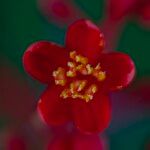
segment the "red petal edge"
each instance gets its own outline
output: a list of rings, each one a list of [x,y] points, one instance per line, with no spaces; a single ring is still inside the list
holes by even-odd
[[[118,90],[123,88],[129,85],[133,79],[135,75],[135,66],[132,60],[129,55],[119,52],[111,52],[113,53],[103,54],[101,55],[99,59],[99,61],[103,70],[106,72],[106,79],[104,80],[103,87],[101,87],[107,91]]]
[[[74,119],[75,124],[80,131],[87,134],[96,133],[102,132],[105,128],[107,128],[110,122],[111,118],[111,107],[109,99],[110,98],[106,95],[102,95],[100,92],[95,95],[94,94],[94,99],[90,102],[86,102],[82,100],[76,100],[73,104],[72,108]]]
[[[98,54],[100,54],[103,49],[105,44],[103,35],[97,26],[92,23],[91,21],[82,19],[73,23],[68,29],[66,36],[66,47],[71,51],[75,50],[81,54],[87,57],[91,60],[93,60],[97,58]]]
[[[69,101],[60,98],[59,96],[61,92],[62,89],[59,87],[56,86],[52,87],[48,87],[42,95],[38,103],[38,111],[40,115],[41,119],[49,125],[60,125],[65,123],[70,120],[70,114],[69,107],[67,103]]]
[[[23,61],[24,69],[34,78],[38,80],[43,83],[48,83],[53,79],[52,76],[52,71],[60,66],[61,66],[65,65],[66,61],[67,56],[68,57],[66,52],[65,49],[56,44],[45,41],[40,41],[35,43],[34,43],[28,47],[23,56]]]

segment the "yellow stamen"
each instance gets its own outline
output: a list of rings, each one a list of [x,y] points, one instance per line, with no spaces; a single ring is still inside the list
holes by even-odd
[[[77,55],[76,51],[72,51],[71,53],[70,51],[70,58],[74,60],[75,62],[83,64],[87,64],[88,63],[88,59],[85,57],[81,55]]]
[[[82,91],[85,87],[87,83],[87,81],[85,80],[80,82],[77,90],[78,92]]]
[[[73,68],[77,67],[75,66],[77,65],[73,62],[69,62],[67,63],[68,67]]]
[[[106,73],[103,71],[101,71],[101,67],[99,63],[94,69],[93,74],[93,76],[97,78],[98,81],[103,81],[106,77]]]
[[[86,68],[85,65],[81,64],[82,65],[78,65],[76,68],[77,72],[78,71],[83,75],[87,75],[88,73]]]
[[[70,58],[74,60],[75,60],[76,55],[77,55],[76,51],[72,51],[71,53],[70,51]]]
[[[80,98],[81,98],[81,95],[78,93],[73,93],[72,96],[73,99]]]
[[[85,92],[84,97],[83,95],[83,99],[87,102],[88,102],[93,99],[94,94],[96,93],[98,89],[96,85],[94,84],[92,84]]]
[[[100,70],[101,69],[100,64],[99,62],[95,68],[95,70]]]
[[[66,82],[65,71],[63,68],[59,67],[55,72],[54,70],[52,74],[55,80],[55,84],[58,85],[65,86]]]
[[[106,73],[102,71],[99,72],[97,77],[98,81],[103,81],[106,77]]]
[[[106,76],[106,74],[101,68],[100,63],[95,66],[97,67],[94,67],[90,64],[88,63],[88,59],[85,57],[76,53],[76,51],[72,51],[71,53],[70,51],[70,57],[72,60],[67,63],[68,69],[66,72],[64,68],[59,67],[57,70],[53,71],[53,74],[52,74],[55,80],[55,84],[58,85],[65,86],[67,82],[67,77],[71,78],[76,77],[78,72],[82,75],[90,75],[94,77],[99,81],[101,81],[105,80]],[[84,102],[88,102],[92,100],[94,96],[94,95],[98,90],[97,85],[95,84],[90,85],[88,88],[86,88],[87,84],[87,80],[73,80],[75,81],[71,82],[68,88],[66,88],[61,92],[60,97],[64,99],[71,98],[76,99],[80,99],[86,101]],[[118,88],[120,88],[119,85]]]
[[[60,97],[65,99],[69,97],[70,97],[70,90],[68,89],[66,89],[62,91],[60,95]]]
[[[86,67],[88,75],[92,74],[93,72],[93,66],[92,68],[90,64],[87,64]]]
[[[67,71],[66,76],[69,77],[75,77],[76,75],[76,64],[73,62],[68,62],[67,64],[69,68],[69,71]]]
[[[92,95],[96,93],[98,89],[96,85],[94,84],[92,84],[86,91],[85,93],[89,95]]]
[[[87,81],[85,80],[79,80],[72,82],[70,85],[70,89],[71,93],[74,93],[82,91],[85,87],[87,83]]]
[[[84,65],[88,63],[88,59],[87,58],[80,55],[78,55],[75,57],[75,61],[78,63],[84,64]]]
[[[68,72],[67,70],[66,76],[69,77],[75,77],[76,76],[76,72],[74,71],[69,70]]]
[[[64,86],[66,83],[66,81],[64,80],[55,80],[55,84],[58,85]]]
[[[93,99],[93,96],[91,95],[85,94],[83,97],[83,99],[87,102],[88,102]]]

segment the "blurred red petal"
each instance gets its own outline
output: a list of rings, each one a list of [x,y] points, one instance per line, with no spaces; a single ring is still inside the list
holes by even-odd
[[[38,3],[40,10],[46,18],[50,21],[56,22],[59,26],[67,25],[81,17],[84,16],[83,12],[75,5],[74,0],[68,0],[70,1],[64,0],[39,0],[39,3]]]
[[[6,150],[27,150],[26,144],[23,138],[18,136],[13,136],[9,138],[7,142]]]
[[[72,12],[73,13],[71,9],[67,4],[68,3],[63,2],[65,1],[59,0],[55,0],[53,1],[51,0],[52,6],[51,4],[52,11],[56,16],[64,18],[69,18],[70,16],[71,14],[72,16]]]
[[[0,78],[0,116],[3,116],[7,118],[5,119],[11,120],[13,124],[26,120],[34,110],[36,101],[35,103],[33,92],[35,91],[32,91],[31,93],[31,88],[28,82],[27,81],[17,69],[13,66],[6,62],[7,63],[2,63],[2,66],[0,66],[0,73],[1,71]]]
[[[140,19],[143,23],[144,24],[148,26],[150,26],[150,1],[147,5],[146,2],[144,6],[139,8],[140,9],[139,12]]]
[[[123,17],[126,17],[132,13],[134,12],[134,10],[136,7],[138,0],[110,0],[108,11],[109,11],[109,16],[112,18],[110,19],[116,20],[120,20],[125,18]]]
[[[62,136],[57,137],[50,142],[48,146],[48,150],[104,150],[102,142],[98,135],[84,135],[80,133],[68,133]]]
[[[99,137],[98,135],[86,135],[78,133],[78,134],[75,135],[74,140],[74,146],[75,148],[73,149],[78,150],[104,150],[102,142]]]

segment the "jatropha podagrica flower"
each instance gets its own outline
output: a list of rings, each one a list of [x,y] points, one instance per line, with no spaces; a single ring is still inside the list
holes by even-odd
[[[128,17],[133,17],[137,18],[145,24],[149,25],[150,21],[150,1],[148,0],[109,0],[108,11],[109,17],[113,20],[117,20],[115,21],[119,20],[118,21],[126,18],[126,17],[130,18]]]
[[[42,94],[38,103],[38,111],[40,115],[45,122],[50,125],[60,125],[69,121],[73,121],[76,127],[82,131],[87,133],[100,132],[104,130],[108,125],[110,121],[111,112],[111,108],[108,94],[112,91],[121,89],[125,87],[130,83],[134,76],[135,70],[134,64],[130,57],[126,54],[120,53],[121,52],[103,53],[102,50],[104,49],[105,41],[103,35],[97,26],[94,25],[91,21],[87,20],[81,19],[72,24],[68,29],[66,36],[66,40],[64,48],[58,45],[50,42],[42,41],[32,44],[25,52],[23,58],[23,62],[25,70],[32,76],[36,79],[48,85],[47,89]]]
[[[89,150],[108,150],[107,147],[107,141],[103,138],[99,137],[99,136],[94,134],[90,135],[86,135],[79,132],[76,132],[74,131],[69,133],[67,132],[64,134],[55,135],[48,144],[47,149],[48,150],[84,150],[82,149]]]
[[[74,0],[68,0],[70,1],[62,0],[37,0],[38,2],[38,6],[40,11],[44,16],[45,17],[51,22],[53,22],[57,24],[57,25],[62,27],[65,26],[71,22],[73,22],[73,21],[78,19],[84,16],[85,16],[83,12],[78,8]]]

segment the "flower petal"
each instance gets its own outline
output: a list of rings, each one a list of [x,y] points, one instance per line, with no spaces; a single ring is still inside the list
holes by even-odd
[[[74,149],[77,150],[104,150],[103,145],[105,144],[101,141],[105,139],[100,139],[99,135],[95,134],[90,135],[86,135],[81,133],[76,133],[76,136],[75,134],[73,138],[74,142],[73,140],[74,144]]]
[[[60,98],[59,96],[61,92],[61,88],[60,88],[56,86],[54,87],[48,87],[41,97],[38,104],[38,111],[42,119],[49,125],[60,125],[66,122],[70,119],[70,113],[67,101]]]
[[[93,59],[97,58],[97,56],[103,49],[105,44],[104,43],[104,39],[103,35],[97,26],[92,23],[91,21],[82,19],[83,20],[79,20],[74,23],[69,27],[66,37],[66,47],[70,50],[72,51],[75,50],[81,54],[93,60]]]
[[[90,102],[86,102],[82,100],[78,100],[74,101],[72,108],[74,119],[75,124],[79,129],[80,130],[85,133],[95,133],[103,131],[108,125],[110,121],[110,116],[111,109],[108,96],[103,95],[100,93],[96,93],[98,94],[94,95],[94,99]]]
[[[52,139],[48,145],[48,150],[103,150],[104,145],[103,140],[105,139],[100,139],[100,138],[97,134],[91,135],[86,135],[79,132],[75,132],[73,131],[69,133],[67,132],[64,134],[60,134],[56,136],[56,137]]]
[[[111,18],[112,19],[118,21],[122,19],[128,15],[129,15],[134,11],[135,7],[137,4],[137,0],[110,0],[110,2],[108,6],[108,9],[109,15]]]
[[[131,58],[126,54],[125,54],[118,52],[111,52],[113,53],[104,54],[99,57],[101,58],[99,58],[102,69],[106,72],[106,80],[105,78],[103,88],[106,90],[114,90],[123,89],[121,88],[125,87],[132,81],[135,74],[135,67],[133,62]]]
[[[65,65],[66,61],[67,55],[65,52],[65,49],[53,43],[48,42],[44,41],[40,41],[33,44],[25,51],[23,58],[23,64],[26,71],[32,76],[36,79],[44,83],[49,83],[52,79],[52,71],[58,67],[61,66]]]
[[[148,28],[150,25],[150,1],[146,1],[148,2],[146,3],[145,4],[142,8],[141,6],[138,13],[140,21],[142,21],[142,22],[145,26],[146,24]]]
[[[27,142],[22,136],[18,135],[9,135],[6,139],[6,144],[5,142],[6,146],[5,144],[5,149],[10,150],[26,150],[27,148]]]
[[[80,8],[75,5],[74,6],[74,1],[72,0],[67,1],[65,0],[38,0],[38,2],[39,8],[42,14],[51,22],[57,23],[57,25],[61,27],[61,28],[69,24],[75,20],[78,20],[76,19],[83,17],[81,16],[85,16],[81,10]]]

